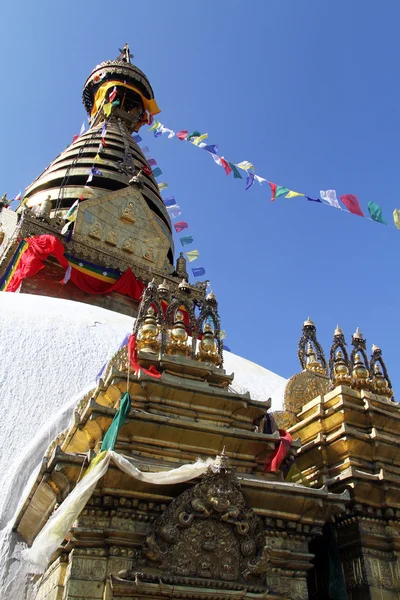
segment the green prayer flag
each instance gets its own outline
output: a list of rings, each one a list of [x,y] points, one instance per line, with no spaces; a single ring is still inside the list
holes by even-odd
[[[201,134],[199,131],[194,131],[193,133],[186,137],[188,138],[185,139],[189,140],[194,137],[198,137],[202,135]]]
[[[373,201],[369,201],[371,202],[368,202],[368,210],[371,217],[374,221],[387,225],[387,223],[383,216],[381,207]]]
[[[288,193],[290,191],[288,188],[280,186],[277,186],[276,189],[274,197],[277,198]]]
[[[119,431],[124,423],[126,419],[129,414],[131,407],[131,400],[128,392],[126,392],[120,401],[120,405],[118,410],[114,417],[112,422],[105,435],[102,442],[101,451],[110,450],[114,450],[114,449]]]
[[[242,179],[242,177],[239,170],[238,169],[235,164],[228,162],[230,163],[228,163],[232,170],[234,177],[234,178],[238,178]]]

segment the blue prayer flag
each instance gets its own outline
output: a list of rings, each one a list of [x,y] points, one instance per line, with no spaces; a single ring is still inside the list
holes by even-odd
[[[162,134],[162,132],[160,131],[155,131],[154,133],[154,137],[156,138],[161,136]]]
[[[174,196],[166,198],[163,200],[166,207],[176,206],[176,200]]]
[[[231,352],[230,348],[224,344],[223,345],[223,350],[225,350],[229,352]]]
[[[310,201],[322,203],[322,201],[318,198],[314,198],[307,196],[306,197],[308,201]]]
[[[194,277],[198,277],[206,275],[205,274],[205,269],[202,267],[198,267],[196,268],[192,268],[192,272]]]
[[[158,167],[157,167],[151,172],[153,172],[153,176],[156,177],[160,176],[162,174],[162,170]]]
[[[185,237],[181,237],[180,239],[182,246],[188,245],[194,242],[194,241],[192,236],[183,236]]]
[[[248,173],[246,180],[246,187],[245,189],[247,190],[253,185],[254,181],[254,174],[252,173]]]
[[[217,144],[213,144],[215,145],[207,145],[203,147],[203,149],[213,154],[218,154],[219,149]]]
[[[142,140],[141,136],[137,134],[133,134],[133,136],[132,136],[135,142],[138,143],[142,141]]]

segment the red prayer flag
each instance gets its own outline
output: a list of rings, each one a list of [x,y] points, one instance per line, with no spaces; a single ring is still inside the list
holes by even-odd
[[[185,140],[189,133],[187,130],[182,130],[176,133],[176,137],[182,141]]]
[[[269,183],[271,190],[272,194],[271,199],[271,201],[274,201],[275,199],[275,195],[277,187],[277,184],[271,183],[271,182]]]
[[[72,139],[72,143],[74,143],[79,137],[79,135],[77,134],[75,134]]]
[[[153,175],[152,174],[152,172],[151,168],[146,165],[143,165],[141,168],[144,173],[149,176]]]
[[[361,209],[358,199],[355,195],[349,194],[347,194],[340,197],[343,203],[348,209],[350,212],[359,216],[364,217],[364,215]]]
[[[229,175],[232,171],[232,169],[229,164],[224,158],[220,157],[221,165],[222,165],[225,171],[226,175]]]
[[[117,94],[117,89],[115,86],[109,96],[109,101],[112,102],[113,102]]]
[[[185,222],[181,221],[176,223],[175,222],[174,226],[177,233],[179,233],[185,229],[188,228],[188,224]]]

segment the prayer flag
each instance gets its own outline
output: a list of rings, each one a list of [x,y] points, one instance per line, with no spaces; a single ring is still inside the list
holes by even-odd
[[[97,154],[96,155],[94,158],[94,162],[100,163],[104,163],[104,160],[99,156],[101,155]]]
[[[371,200],[369,203],[368,201],[368,210],[371,217],[371,218],[377,222],[387,225],[387,223],[383,216],[382,210],[380,206]]]
[[[160,126],[160,122],[155,119],[154,120],[154,121],[152,125],[148,130],[149,132],[155,130]]]
[[[143,165],[141,169],[146,175],[150,176],[152,175],[152,171],[151,168],[146,165]]]
[[[175,204],[176,205],[170,206],[172,207],[167,207],[167,211],[170,217],[173,219],[177,218],[180,214],[181,216],[181,210],[180,206]]]
[[[165,182],[161,182],[163,183],[158,183],[158,187],[160,191],[164,191],[163,190],[168,188],[168,184]]]
[[[400,229],[400,211],[399,209],[395,209],[393,212],[393,216],[394,222],[397,228]]]
[[[110,426],[107,431],[103,439],[100,451],[114,450],[117,439],[118,434],[121,428],[129,414],[131,409],[131,400],[128,392],[126,392],[122,398],[120,402],[119,408],[112,421]]]
[[[194,241],[192,236],[183,236],[185,237],[181,237],[180,239],[182,246],[188,245],[194,242]]]
[[[21,190],[14,199],[16,201],[22,200],[21,199],[21,194],[22,196]]]
[[[229,165],[232,170],[234,178],[238,178],[242,179],[240,172],[234,164],[229,162]]]
[[[72,221],[67,221],[67,223],[63,226],[61,230],[61,234],[64,235],[68,232],[70,226],[72,225],[73,221],[71,220]]]
[[[213,154],[217,154],[218,150],[218,145],[216,144],[212,145],[207,145],[201,146],[204,150],[209,152]]]
[[[246,186],[245,190],[247,190],[253,185],[254,181],[254,174],[252,173],[248,173],[248,175],[246,179]]]
[[[120,102],[119,98],[118,100],[114,100],[112,103],[113,106],[119,106],[121,102]]]
[[[337,199],[336,194],[336,190],[327,190],[325,191],[321,190],[320,193],[322,200],[324,200],[330,205],[336,208],[341,209],[341,208]]]
[[[66,284],[69,280],[71,275],[71,271],[72,269],[71,265],[68,265],[63,279],[62,284]]]
[[[158,129],[159,133],[160,131],[162,135],[164,133],[169,133],[168,138],[171,138],[175,136],[175,132],[174,131],[170,129],[165,127],[164,125],[160,124],[160,126]]]
[[[160,176],[162,174],[162,170],[158,167],[157,166],[154,170],[153,168],[153,176],[156,177]]]
[[[282,186],[280,186],[271,182],[269,182],[272,194],[271,201],[273,201],[281,196],[286,194],[290,191],[289,189]]]
[[[178,132],[177,131],[176,135],[181,141],[185,140],[187,137],[189,132],[186,130],[182,130]]]
[[[228,162],[222,157],[220,157],[221,164],[223,167],[227,176],[228,175],[232,172],[232,170]]]
[[[237,164],[236,165],[236,166],[242,169],[248,171],[246,170],[253,169],[254,171],[254,167],[253,164],[248,161],[243,161]]]
[[[223,345],[223,350],[230,352],[231,352],[230,348],[224,344]]]
[[[192,272],[194,277],[198,277],[206,275],[205,274],[205,270],[203,267],[199,267],[197,268],[192,268]]]
[[[254,175],[255,179],[257,180],[260,185],[262,185],[263,182],[267,182],[267,180],[266,179],[259,176],[255,174]]]
[[[70,208],[66,214],[64,218],[64,220],[67,220],[72,221],[76,219],[76,214],[79,203],[79,199],[77,199]]]
[[[188,261],[191,262],[199,258],[200,255],[198,250],[193,250],[185,253]]]
[[[176,205],[176,202],[175,197],[168,197],[163,200],[165,206],[169,207],[172,206]]]
[[[134,143],[140,143],[142,141],[142,137],[138,134],[133,134],[133,136],[132,136],[134,141],[136,142]]]
[[[113,89],[110,93],[109,96],[109,101],[112,102],[115,100],[117,93],[117,89],[115,85]]]
[[[220,332],[219,339],[222,340],[226,338],[226,332],[225,330],[221,330]]]
[[[80,130],[79,136],[80,136],[84,133],[85,129],[85,122],[83,122]]]
[[[200,135],[202,134],[198,131],[194,131],[193,133],[187,136],[187,139],[188,141],[194,137],[202,136]]]
[[[157,138],[161,136],[162,134],[163,133],[159,130],[156,130],[154,133],[154,137]]]
[[[286,198],[292,198],[300,196],[304,196],[304,194],[296,192],[291,190],[286,196]]]
[[[73,143],[78,139],[79,135],[77,134],[75,134],[72,139],[72,143]]]
[[[156,166],[157,164],[156,160],[153,158],[149,158],[147,162],[149,166]]]
[[[306,195],[306,199],[309,201],[322,203],[322,201],[318,198],[314,198],[307,196]]]
[[[181,221],[174,224],[174,227],[176,231],[176,233],[179,233],[184,230],[188,228],[188,224],[185,222]]]
[[[350,194],[346,194],[342,196],[340,196],[340,197],[343,203],[348,209],[350,212],[359,216],[364,217],[364,215],[361,209],[358,199],[355,195]]]
[[[208,133],[206,133],[199,136],[194,139],[193,139],[192,143],[197,146],[199,144],[205,139],[208,137]]]
[[[103,111],[106,116],[110,116],[113,106],[112,102],[107,102],[109,103],[104,104],[103,109]]]
[[[141,151],[144,153],[142,154],[146,154],[149,153],[149,149],[146,145],[145,147],[141,148]]]
[[[107,132],[107,124],[105,123],[102,128],[101,133],[101,137],[104,138]]]
[[[222,166],[221,160],[219,156],[217,155],[212,154],[212,157],[214,161],[217,165]]]

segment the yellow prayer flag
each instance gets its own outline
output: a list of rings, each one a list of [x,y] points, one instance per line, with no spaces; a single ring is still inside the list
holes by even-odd
[[[148,129],[149,132],[154,130],[158,128],[161,124],[158,120],[154,119],[152,126]]]
[[[247,171],[247,170],[251,169],[255,170],[253,164],[248,161],[243,161],[237,164],[236,165],[236,166],[242,169]]]
[[[289,191],[287,195],[284,197],[289,198],[291,198],[299,196],[304,196],[304,194],[293,191]]]
[[[188,261],[191,262],[195,260],[199,257],[199,251],[197,250],[193,250],[186,253],[185,252]]]
[[[158,184],[158,187],[160,191],[164,190],[168,188],[168,184],[164,182]]]
[[[110,102],[103,105],[103,111],[106,116],[110,116],[112,109],[113,105],[112,102]]]
[[[197,137],[192,140],[192,143],[197,146],[205,139],[208,137],[208,133],[204,134],[203,134]]]
[[[94,162],[101,163],[105,162],[104,161],[100,156],[101,155],[97,154],[96,155],[94,158]]]
[[[400,229],[400,209],[395,209],[393,212],[393,216],[394,222],[397,228]]]

